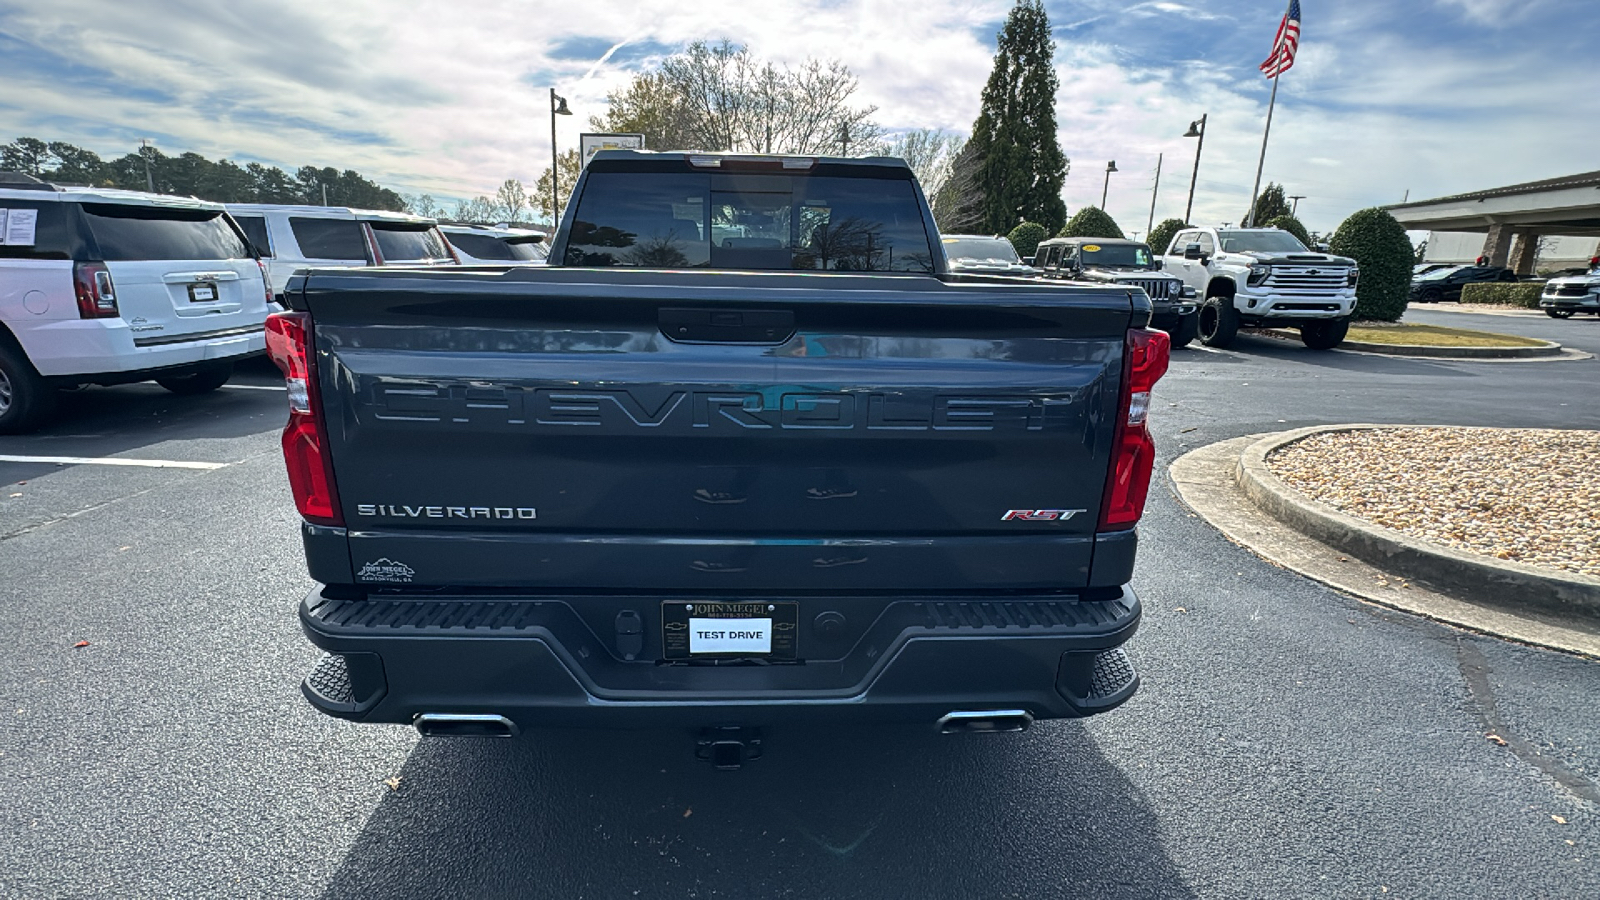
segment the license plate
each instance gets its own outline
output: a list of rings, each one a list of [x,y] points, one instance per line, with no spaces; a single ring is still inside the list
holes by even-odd
[[[794,602],[746,603],[680,601],[662,603],[663,641],[665,659],[754,657],[789,660],[796,659],[799,604]]]
[[[206,283],[193,283],[188,286],[189,298],[191,302],[215,302],[218,298],[217,285]]]

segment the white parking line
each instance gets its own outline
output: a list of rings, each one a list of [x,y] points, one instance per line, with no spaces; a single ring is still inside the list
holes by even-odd
[[[62,456],[36,456],[0,454],[0,462],[6,462],[69,465],[102,465],[111,466],[213,470],[225,467],[230,464],[220,463],[122,458],[109,457],[93,458]]]
[[[286,387],[282,385],[261,385],[239,384],[226,384],[221,387],[228,389],[260,390],[269,391],[285,391]]]

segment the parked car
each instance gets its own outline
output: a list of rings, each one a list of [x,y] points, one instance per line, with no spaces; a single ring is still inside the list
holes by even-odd
[[[1168,336],[1149,328],[1149,297],[1122,287],[948,272],[932,215],[903,161],[601,150],[579,176],[548,267],[317,270],[291,281],[288,310],[269,319],[271,353],[292,384],[284,451],[314,586],[299,608],[304,634],[326,653],[301,687],[319,711],[367,723],[410,723],[426,735],[512,735],[529,726],[702,727],[698,752],[718,765],[737,766],[760,748],[754,729],[783,723],[827,731],[873,723],[918,722],[945,732],[1020,731],[1035,719],[1101,714],[1130,698],[1140,681],[1123,650],[1141,616],[1130,582],[1155,453],[1146,421],[1152,387],[1168,366]]]
[[[1454,263],[1425,263],[1414,265],[1412,270],[1412,274],[1414,278],[1423,274],[1441,269],[1457,267],[1460,264]]]
[[[548,255],[547,235],[539,231],[500,226],[441,224],[440,229],[455,251],[462,264],[487,263],[542,265]]]
[[[1577,274],[1553,277],[1547,281],[1540,297],[1540,306],[1551,318],[1568,318],[1577,312],[1590,312],[1600,315],[1600,266],[1589,270],[1576,270]]]
[[[1436,270],[1414,278],[1410,288],[1409,301],[1420,303],[1431,303],[1449,300],[1460,302],[1463,287],[1470,283],[1493,282],[1515,282],[1519,279],[1512,270],[1504,267],[1471,265]]]
[[[1229,347],[1240,327],[1299,328],[1302,342],[1310,349],[1325,350],[1338,346],[1346,336],[1354,308],[1359,271],[1353,259],[1308,250],[1292,233],[1274,228],[1188,228],[1177,233],[1163,259],[1166,271],[1177,275],[1200,295],[1199,338],[1210,347]]]
[[[24,432],[38,426],[53,408],[57,390],[89,384],[109,385],[151,380],[176,393],[193,394],[215,389],[230,380],[235,361],[265,349],[263,328],[270,300],[263,267],[222,205],[193,199],[100,188],[56,186],[19,173],[0,173],[0,362],[0,433]]]
[[[1038,269],[1024,263],[1009,240],[1003,236],[963,235],[942,235],[941,240],[949,266],[949,271],[953,273],[998,274],[1028,277],[1039,275]]]
[[[1150,297],[1153,305],[1152,326],[1170,334],[1172,348],[1183,348],[1198,335],[1196,291],[1177,277],[1162,271],[1162,261],[1153,256],[1148,245],[1137,241],[1122,239],[1072,237],[1048,239],[1040,243],[1033,259],[1033,265],[1047,278],[1095,283],[1110,283],[1141,288]]]
[[[350,267],[374,265],[423,265],[456,264],[458,259],[432,219],[395,212],[333,207],[263,204],[228,204],[227,208],[266,265],[274,298],[280,298],[293,271],[308,267]]]

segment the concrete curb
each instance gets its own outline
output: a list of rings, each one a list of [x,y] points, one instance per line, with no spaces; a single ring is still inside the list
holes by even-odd
[[[1230,540],[1268,562],[1366,603],[1490,636],[1600,660],[1600,622],[1593,617],[1561,618],[1539,610],[1480,604],[1429,589],[1315,539],[1263,511],[1242,491],[1236,475],[1244,448],[1270,435],[1256,434],[1199,447],[1173,461],[1166,472],[1177,500]]]
[[[1484,557],[1429,543],[1339,512],[1331,507],[1308,498],[1273,475],[1265,462],[1269,453],[1315,434],[1378,428],[1409,428],[1421,426],[1384,426],[1357,424],[1308,428],[1267,436],[1245,447],[1235,472],[1241,490],[1261,509],[1307,535],[1341,549],[1361,560],[1476,603],[1514,610],[1532,608],[1566,618],[1581,617],[1600,619],[1600,579]]]
[[[1336,349],[1393,356],[1452,359],[1523,359],[1564,356],[1566,350],[1562,345],[1544,340],[1539,346],[1513,347],[1480,347],[1384,344],[1355,341],[1346,339]],[[1274,336],[1299,340],[1298,332],[1282,329],[1268,329]]]
[[[1522,347],[1445,347],[1421,345],[1391,345],[1347,340],[1341,343],[1340,348],[1377,354],[1434,358],[1471,359],[1519,359],[1560,356],[1564,348],[1558,343],[1545,341],[1540,346]]]

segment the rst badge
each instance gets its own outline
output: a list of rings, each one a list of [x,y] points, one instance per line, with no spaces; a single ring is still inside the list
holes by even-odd
[[[1039,509],[1035,510],[1009,510],[1002,516],[1002,521],[1055,521],[1064,522],[1069,520],[1077,514],[1087,512],[1083,509]]]

